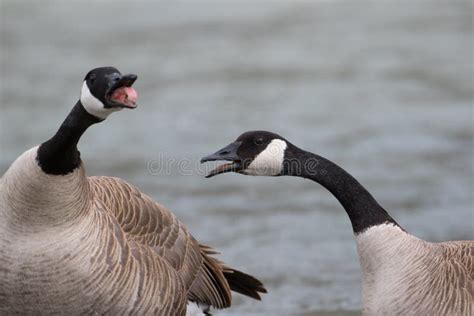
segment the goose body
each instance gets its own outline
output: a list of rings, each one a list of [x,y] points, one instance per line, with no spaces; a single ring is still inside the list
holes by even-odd
[[[371,315],[382,314],[411,315],[472,315],[473,309],[474,281],[474,241],[458,241],[439,243],[427,242],[407,233],[400,228],[392,224],[379,224],[355,236],[363,275],[364,312]]]
[[[86,177],[82,167],[58,180],[57,176],[45,175],[35,162],[37,148],[33,148],[17,159],[2,179],[0,205],[0,264],[2,281],[0,285],[0,314],[34,314],[40,312],[46,314],[71,314],[76,315],[89,314],[93,311],[115,313],[144,313],[157,312],[171,315],[173,310],[182,315],[186,300],[184,284],[175,281],[180,276],[163,258],[156,256],[147,248],[138,243],[127,242],[125,234],[109,209],[98,199],[91,198],[93,187]],[[28,186],[15,185],[19,179],[29,179]],[[140,256],[154,258],[146,263]],[[154,298],[148,297],[154,292],[161,293]]]
[[[218,160],[227,160],[231,162],[222,165],[211,171],[208,177],[227,172],[234,172],[250,175],[283,176],[283,175],[296,176],[315,181],[330,191],[344,207],[351,221],[354,233],[363,276],[363,313],[369,315],[474,315],[474,241],[470,240],[435,243],[422,240],[408,233],[387,213],[361,184],[343,169],[325,158],[298,148],[279,135],[263,131],[254,131],[242,134],[237,140],[216,153],[203,158],[202,162]]]
[[[77,141],[88,126],[102,121],[119,107],[135,107],[135,94],[130,88],[136,78],[123,76],[114,68],[96,68],[86,76],[81,97],[54,137],[48,141],[27,151],[15,160],[0,180],[0,291],[0,315],[23,314],[59,314],[82,315],[87,314],[132,315],[205,315],[209,307],[222,308],[231,306],[231,290],[259,299],[259,293],[266,292],[260,281],[246,274],[228,267],[213,257],[214,252],[211,248],[198,243],[183,224],[168,210],[122,179],[110,177],[86,177],[84,167],[76,147]],[[92,72],[94,80],[89,80]]]

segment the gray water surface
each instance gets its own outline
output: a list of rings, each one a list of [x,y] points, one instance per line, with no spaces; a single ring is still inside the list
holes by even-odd
[[[139,109],[112,114],[107,121],[88,130],[79,144],[88,174],[118,176],[134,184],[173,211],[187,225],[197,239],[218,249],[222,260],[261,279],[269,291],[261,303],[236,295],[233,308],[217,315],[352,315],[361,308],[361,276],[351,225],[343,209],[329,193],[313,182],[289,178],[258,178],[229,174],[205,180],[198,168],[200,158],[224,146],[246,130],[263,129],[280,133],[298,146],[324,156],[340,164],[362,182],[406,230],[429,241],[474,239],[473,180],[473,78],[472,1],[330,2],[210,2],[189,3],[161,2],[11,1],[0,1],[1,16],[0,175],[20,153],[52,136],[77,99],[84,74],[94,66],[115,65],[123,72],[138,73]]]

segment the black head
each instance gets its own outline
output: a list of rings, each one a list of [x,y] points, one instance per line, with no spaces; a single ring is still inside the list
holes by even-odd
[[[211,177],[218,174],[229,172],[235,172],[249,175],[272,176],[277,176],[282,174],[286,150],[291,144],[287,142],[284,138],[274,133],[265,131],[249,131],[241,135],[232,143],[213,154],[205,157],[201,159],[201,163],[209,161],[214,161],[223,160],[231,162],[220,166],[210,172],[206,177]]]
[[[136,107],[137,92],[131,87],[137,78],[135,74],[122,75],[119,70],[113,67],[100,67],[89,71],[85,77],[81,91],[80,100],[84,108],[91,114],[101,119],[105,119],[110,113],[126,108],[132,109]]]

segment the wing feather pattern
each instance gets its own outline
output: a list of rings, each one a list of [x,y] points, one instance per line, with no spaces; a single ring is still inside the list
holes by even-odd
[[[188,299],[219,308],[229,307],[231,303],[231,289],[240,293],[256,299],[260,299],[259,293],[267,293],[260,281],[239,271],[226,267],[223,263],[211,256],[217,253],[208,246],[200,245],[181,222],[165,207],[157,203],[136,188],[120,178],[108,177],[88,177],[90,186],[96,198],[100,200],[117,220],[122,228],[128,240],[149,247],[160,257],[167,261],[172,267],[178,271],[188,292]]]

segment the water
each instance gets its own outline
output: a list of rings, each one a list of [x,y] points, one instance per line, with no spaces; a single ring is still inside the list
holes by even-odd
[[[265,129],[280,133],[299,146],[337,162],[358,178],[405,229],[426,240],[473,239],[473,81],[472,2],[453,1],[391,2],[296,2],[203,2],[199,3],[149,2],[51,2],[1,1],[1,85],[0,174],[23,151],[51,136],[77,99],[83,75],[98,65],[115,65],[124,72],[138,73],[139,109],[112,115],[106,122],[90,129],[81,141],[80,147],[89,175],[119,175],[173,210],[199,240],[218,248],[224,262],[262,278],[270,293],[259,303],[236,295],[234,308],[218,315],[351,315],[361,308],[361,278],[355,245],[347,216],[332,196],[318,185],[295,178],[256,178],[229,174],[206,180],[196,171],[200,157],[217,150],[246,130]],[[177,164],[184,159],[186,166]]]

